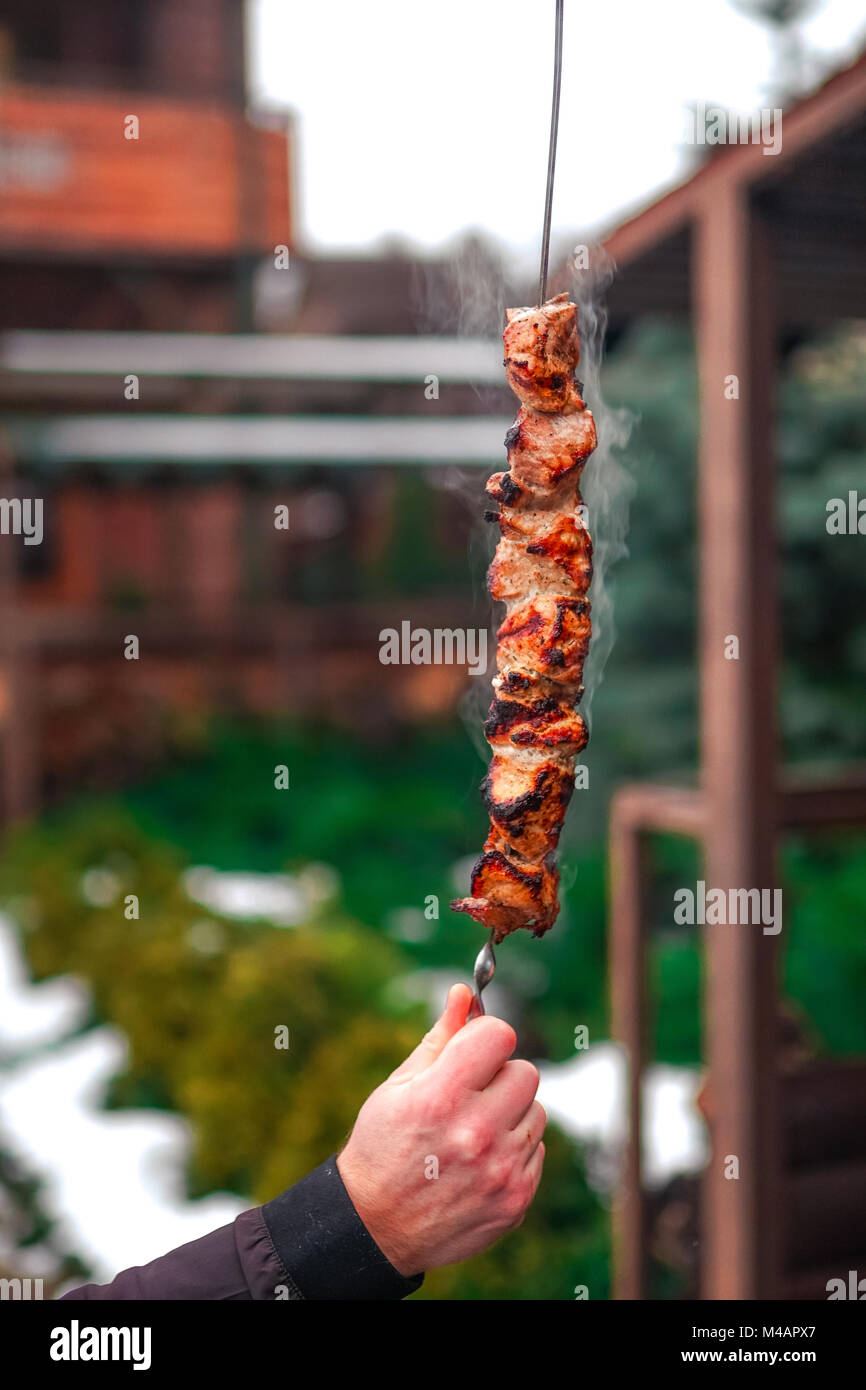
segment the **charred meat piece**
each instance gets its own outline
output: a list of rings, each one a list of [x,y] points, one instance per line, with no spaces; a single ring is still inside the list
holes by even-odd
[[[494,754],[482,786],[482,795],[492,824],[508,847],[526,859],[537,861],[545,858],[557,846],[566,811],[574,789],[573,770],[569,763],[562,764],[550,758],[540,762],[520,762],[510,757]]]
[[[586,595],[592,576],[592,545],[590,535],[579,515],[560,512],[540,512],[503,507],[497,518],[505,544],[498,549],[488,575],[488,587],[494,598],[509,599],[536,592],[555,592],[558,588],[567,598]],[[563,572],[558,575],[547,568],[548,562]],[[563,584],[563,573],[571,584]]]
[[[596,447],[597,439],[593,416],[581,403],[578,408],[572,403],[566,413],[552,414],[524,407],[519,412],[514,424],[507,433],[505,439],[511,476],[515,486],[538,490],[541,494],[548,493],[567,477],[576,484],[586,460]]]
[[[558,559],[550,559],[543,551],[530,553],[527,544],[505,538],[499,545],[488,572],[488,588],[493,598],[501,601],[516,600],[529,593],[544,592],[558,587],[564,596],[578,598],[586,592],[591,578],[591,559],[580,563],[579,556],[568,554],[568,568],[574,572],[573,580]]]
[[[582,677],[591,634],[588,592],[592,578],[592,545],[578,491],[584,465],[596,444],[595,425],[574,375],[579,355],[576,307],[562,294],[539,307],[508,311],[504,336],[506,375],[522,406],[506,438],[509,468],[490,477],[486,492],[497,508],[486,514],[499,525],[501,537],[488,572],[489,593],[507,606],[499,631],[494,697],[483,731],[494,753],[481,790],[492,824],[483,852],[473,868],[470,896],[451,903],[493,932],[495,941],[522,927],[540,936],[553,925],[559,910],[555,854],[574,785],[575,759],[588,742],[586,723],[574,707],[583,694]]]
[[[513,671],[530,676],[537,674],[563,686],[580,685],[591,632],[588,601],[540,594],[513,607],[498,631],[497,665],[500,672],[506,674]]]
[[[506,853],[500,837],[492,831],[473,869],[471,880],[471,896],[451,903],[455,910],[467,912],[494,934],[495,941],[500,942],[509,933],[522,927],[531,928],[535,935],[541,935],[553,925],[559,910],[558,895],[559,876],[554,864],[545,862],[539,865],[520,860],[518,856]]]
[[[497,502],[513,505],[527,497],[527,490],[515,483],[509,471],[492,474],[486,485],[486,490],[489,496]]]
[[[510,386],[523,404],[544,412],[562,411],[571,406],[581,410],[583,404],[574,376],[579,357],[577,309],[565,293],[549,301],[540,308],[511,309],[506,312],[507,325],[504,334],[506,376]]]
[[[585,722],[576,710],[560,703],[552,696],[532,701],[495,698],[484,726],[485,737],[495,752],[507,747],[552,750],[575,756],[587,745],[588,733]]]

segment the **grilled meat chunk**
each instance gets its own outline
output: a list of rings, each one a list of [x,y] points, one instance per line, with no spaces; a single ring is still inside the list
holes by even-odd
[[[594,419],[578,395],[565,412],[558,414],[545,413],[524,407],[519,411],[514,424],[506,434],[505,441],[511,477],[516,486],[535,490],[543,496],[558,486],[564,478],[577,482],[585,462],[596,446],[597,440]]]
[[[561,512],[540,512],[503,507],[497,517],[503,539],[488,570],[488,588],[494,598],[507,599],[529,594],[561,591],[564,597],[578,597],[586,594],[592,577],[592,545],[590,535],[580,516]]]
[[[531,749],[556,750],[567,755],[576,755],[587,745],[588,733],[585,722],[575,709],[561,704],[552,695],[532,701],[495,698],[484,726],[485,737],[495,752],[510,747]]]
[[[525,405],[543,412],[560,412],[571,406],[581,410],[583,404],[573,375],[579,358],[577,309],[565,293],[549,301],[540,308],[511,309],[506,312],[507,325],[504,334],[506,376],[513,391]]]
[[[482,786],[482,794],[492,825],[510,850],[531,861],[543,860],[557,846],[566,811],[574,789],[573,771],[568,762],[562,764],[550,758],[538,763],[529,760],[522,762],[506,755],[494,754]]]
[[[546,861],[540,864],[520,860],[517,855],[507,853],[498,834],[492,830],[473,869],[471,880],[471,896],[451,903],[452,909],[466,912],[494,933],[494,940],[499,943],[511,932],[522,927],[531,928],[535,936],[540,936],[553,925],[559,911],[558,894],[559,876],[554,864]]]
[[[497,668],[504,676],[513,671],[527,676],[541,675],[558,684],[568,686],[579,685],[588,648],[591,630],[588,601],[541,594],[513,606],[498,631]]]
[[[492,931],[497,942],[516,929],[527,928],[540,936],[553,925],[559,910],[555,853],[574,784],[575,759],[588,742],[586,723],[574,707],[583,694],[582,674],[591,634],[588,592],[592,578],[592,542],[584,520],[578,488],[584,464],[596,445],[595,425],[574,375],[579,355],[576,307],[562,294],[540,307],[508,311],[504,336],[506,375],[522,406],[506,438],[509,468],[490,477],[486,493],[499,508],[487,515],[499,525],[501,537],[487,575],[490,595],[506,604],[506,615],[499,629],[494,699],[483,731],[494,753],[481,789],[491,823],[490,833],[472,874],[470,896],[451,903]]]

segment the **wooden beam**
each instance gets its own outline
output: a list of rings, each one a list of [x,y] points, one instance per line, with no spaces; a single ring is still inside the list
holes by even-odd
[[[151,378],[262,380],[310,382],[366,382],[423,385],[428,372],[436,375],[440,382],[495,386],[503,383],[501,345],[485,339],[438,336],[263,334],[226,334],[50,330],[16,330],[0,333],[0,367],[7,378],[16,382],[25,377],[103,377],[116,382],[118,360],[126,363],[130,372]]]
[[[810,829],[866,826],[866,777],[862,772],[857,776],[833,782],[808,785],[793,783],[785,787],[781,795],[781,823],[787,829]]]
[[[619,1186],[613,1210],[613,1292],[616,1299],[639,1300],[645,1296],[647,1216],[642,1180],[642,1082],[646,1059],[648,1020],[645,932],[645,836],[630,821],[626,802],[614,800],[611,809],[609,847],[611,1016],[613,1037],[624,1049],[627,1067],[627,1137]]]
[[[783,776],[774,815],[777,825],[783,829],[818,829],[830,827],[866,826],[866,767],[856,765],[846,777],[831,780],[805,779],[802,774]],[[706,806],[704,794],[700,789],[660,783],[626,783],[613,793],[610,813],[630,829],[656,833],[667,832],[701,839],[706,823]]]
[[[704,828],[704,800],[700,789],[652,783],[633,783],[618,788],[613,795],[610,816],[629,829],[640,829],[699,837]]]
[[[701,404],[699,476],[702,775],[706,810],[706,880],[714,889],[775,887],[776,735],[776,604],[773,447],[774,317],[771,301],[771,264],[765,231],[739,186],[717,184],[700,208],[695,247],[694,274]],[[771,1298],[779,1281],[779,1148],[776,1043],[777,936],[765,935],[760,923],[705,927],[706,1051],[714,1100],[711,1158],[706,1177],[702,1296],[711,1299]],[[731,1177],[735,1158],[740,1175]]]
[[[51,415],[44,418],[10,418],[7,422],[8,435],[20,458],[29,463],[60,467],[85,461],[119,473],[128,465],[210,469],[227,464],[288,467],[294,464],[382,465],[453,464],[495,466],[502,453],[502,439],[510,423],[509,417],[481,416],[332,416],[270,415],[266,416],[166,415],[144,414]]]
[[[679,234],[717,198],[729,195],[734,186],[746,193],[749,185],[774,183],[791,175],[793,166],[817,147],[862,121],[866,100],[866,54],[828,80],[818,90],[783,112],[782,149],[778,155],[765,155],[762,144],[736,144],[714,147],[713,155],[692,177],[625,221],[604,238],[605,247],[620,270],[661,243]]]

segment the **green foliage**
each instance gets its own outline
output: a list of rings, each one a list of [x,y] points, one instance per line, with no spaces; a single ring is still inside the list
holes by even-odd
[[[426,1026],[426,1012],[407,1003],[393,982],[409,973],[413,963],[394,942],[351,919],[335,901],[306,926],[290,928],[231,922],[190,902],[180,880],[188,859],[115,803],[87,802],[57,813],[12,838],[0,871],[0,893],[25,927],[28,955],[37,979],[75,971],[87,978],[95,1005],[90,1024],[110,1020],[129,1040],[129,1065],[111,1089],[112,1106],[157,1106],[181,1112],[191,1121],[194,1144],[187,1184],[192,1195],[229,1187],[262,1202],[297,1179],[344,1143],[362,1101],[412,1049]],[[540,1195],[524,1225],[479,1259],[431,1276],[424,1298],[570,1298],[574,1283],[588,1283],[593,1298],[607,1295],[604,1214],[583,1177],[576,1145],[549,1127],[549,1154]],[[375,796],[348,817],[360,834],[382,808]],[[208,799],[201,792],[214,768],[209,760],[201,769],[199,833],[207,834]],[[386,848],[373,848],[381,901],[389,873]],[[139,920],[124,917],[124,898],[135,893],[142,904]],[[275,1049],[274,1030],[282,1024],[289,1029],[290,1049]],[[264,807],[257,807],[249,823],[240,816],[237,826],[258,825]],[[399,804],[391,808],[387,824],[406,813]],[[101,906],[93,906],[93,870]],[[253,746],[246,731],[240,738],[248,754]],[[295,840],[293,861],[298,863],[301,840]]]
[[[471,850],[484,824],[476,790],[482,768],[468,741],[451,728],[431,728],[416,734],[398,731],[376,744],[362,743],[325,727],[237,725],[215,727],[202,755],[178,761],[150,783],[131,790],[124,799],[137,820],[147,831],[180,845],[192,861],[226,869],[270,870],[320,859],[338,868],[352,912],[362,920],[378,924],[387,908],[423,901],[425,895],[443,886],[449,864]],[[279,762],[290,766],[291,792],[274,791],[273,768]]]
[[[781,861],[784,919],[783,990],[807,1025],[810,1041],[817,1051],[838,1055],[866,1054],[866,1017],[862,1005],[866,981],[866,940],[861,927],[866,914],[866,840],[862,833],[830,837],[792,837],[782,845]],[[702,962],[700,927],[671,925],[671,905],[674,886],[693,884],[700,873],[697,851],[689,842],[661,835],[653,840],[653,879],[656,890],[652,907],[650,959],[654,1054],[659,1060],[682,1065],[698,1065],[702,1057],[699,1004]]]
[[[439,913],[426,940],[401,942],[402,952],[416,968],[447,969],[466,978],[481,939],[478,929],[447,909],[458,887],[450,874],[456,861],[470,857],[485,833],[485,818],[477,789],[483,769],[464,731],[454,726],[431,727],[413,734],[403,731],[375,746],[349,742],[327,729],[225,726],[217,730],[204,755],[175,763],[170,771],[125,795],[126,807],[148,834],[179,846],[189,859],[224,869],[256,868],[273,871],[323,857],[339,869],[345,903],[352,916],[385,931],[405,907],[421,913],[428,895],[439,899]],[[588,850],[575,845],[564,870],[563,907],[558,928],[545,939],[543,950],[528,937],[514,937],[500,954],[497,979],[521,1002],[535,1055],[572,1056],[574,1024],[586,1023],[595,1039],[604,1035],[607,1014],[604,981],[604,856],[597,839]],[[274,793],[270,771],[278,761],[291,767],[292,793]]]
[[[785,958],[784,986],[792,999],[796,1000],[814,1029],[814,1040],[821,1049],[840,1055],[863,1055],[866,1051],[866,1011],[862,1008],[866,989],[866,935],[862,929],[866,914],[866,836],[862,833],[809,841],[798,837],[788,845],[783,864],[789,943]]]
[[[109,1021],[127,1034],[131,1053],[128,1073],[117,1081],[112,1098],[114,1105],[159,1105],[182,1111],[192,1122],[196,1143],[190,1178],[193,1193],[231,1186],[262,1201],[301,1176],[342,1142],[366,1093],[405,1057],[425,1025],[423,1012],[385,997],[385,986],[401,968],[396,949],[379,935],[366,931],[334,907],[303,928],[279,929],[210,918],[206,934],[199,929],[207,914],[184,894],[180,876],[184,863],[175,850],[151,841],[113,805],[82,807],[18,835],[9,846],[1,881],[29,925],[28,954],[37,979],[68,972],[83,973],[93,993],[94,1021]],[[82,894],[82,876],[95,867],[116,878],[118,889],[112,902],[95,908]],[[124,918],[123,897],[138,894],[142,909],[138,921]],[[289,1050],[274,1048],[275,1028],[289,1028]],[[344,1066],[335,1074],[335,1047]]]
[[[606,785],[625,776],[651,776],[694,767],[697,756],[697,692],[695,662],[697,579],[695,465],[697,442],[697,382],[690,338],[684,327],[663,321],[648,321],[639,326],[605,368],[603,385],[610,404],[631,410],[635,424],[625,457],[636,488],[630,507],[629,554],[614,571],[614,616],[616,639],[593,709],[593,732],[588,758],[594,775],[600,758]]]
[[[449,515],[456,506],[454,496],[432,488],[425,476],[419,470],[398,468],[392,471],[388,484],[394,496],[384,543],[360,562],[360,597],[374,599],[397,593],[402,597],[427,596],[443,592],[452,595],[464,587],[466,580],[466,560],[462,527],[449,527]],[[479,475],[477,486],[480,506],[482,495],[482,481]],[[453,540],[450,533],[455,530],[458,538]]]
[[[788,762],[835,761],[866,757],[866,732],[862,694],[866,665],[866,569],[862,557],[862,536],[829,534],[826,529],[828,499],[847,498],[849,488],[863,492],[863,460],[866,449],[866,334],[851,327],[796,355],[784,379],[781,396],[779,520],[782,542],[782,604],[784,665],[782,689],[782,725]]]
[[[632,410],[636,421],[626,458],[637,487],[630,509],[629,556],[615,571],[616,640],[593,711],[592,767],[606,779],[694,770],[697,759],[696,610],[697,586],[697,387],[691,338],[683,326],[662,320],[644,320],[610,358],[602,378],[609,402]],[[862,690],[866,666],[866,577],[860,536],[832,536],[826,532],[826,501],[862,487],[862,462],[866,446],[866,337],[858,326],[846,326],[788,357],[779,386],[777,525],[781,546],[782,667],[781,678],[781,733],[787,763],[822,760],[828,764],[866,756],[866,722],[862,717]]]

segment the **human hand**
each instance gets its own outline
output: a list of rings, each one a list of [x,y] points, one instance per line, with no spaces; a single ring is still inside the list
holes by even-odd
[[[394,1267],[406,1277],[462,1260],[485,1249],[504,1233],[520,1225],[540,1181],[545,1149],[541,1140],[547,1115],[535,1096],[539,1081],[537,1069],[527,1060],[510,1060],[517,1036],[505,1021],[486,1015],[467,1021],[472,995],[467,985],[454,985],[442,1016],[413,1052],[366,1100],[336,1164],[352,1201],[372,1237]]]

